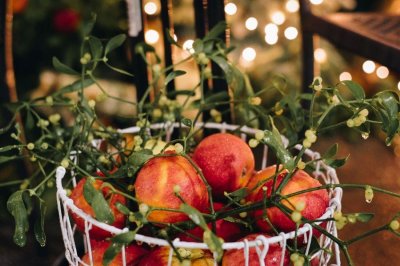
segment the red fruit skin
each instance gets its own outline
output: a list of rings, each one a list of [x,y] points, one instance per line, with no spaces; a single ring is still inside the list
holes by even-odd
[[[221,238],[226,242],[233,242],[242,237],[243,233],[240,226],[236,223],[233,223],[222,219],[217,221],[216,222],[216,235]],[[197,237],[195,238],[183,233],[178,236],[181,241],[194,242],[202,242],[198,239],[203,239],[203,235],[204,231],[201,227],[196,227],[186,232]],[[224,205],[221,203],[214,203],[214,210],[217,211],[221,209]],[[208,223],[208,227],[211,229],[213,224]]]
[[[206,211],[209,205],[209,200],[206,186],[198,174],[196,170],[185,157],[176,155],[177,156],[155,157],[149,160],[141,169],[138,174],[134,185],[137,199],[140,203],[144,203],[152,207],[157,207],[178,209],[182,203],[180,199],[174,194],[174,188],[177,184],[180,188],[180,195],[186,203],[202,212]],[[184,221],[189,219],[187,215],[183,213],[156,210],[149,213],[148,220],[155,223],[174,223]]]
[[[144,255],[149,254],[147,250],[137,245],[132,244],[125,248],[125,252],[126,266],[134,266],[139,265],[140,260]],[[103,266],[103,260],[104,254],[111,243],[107,241],[100,241],[102,242],[97,242],[95,246],[92,246],[92,258],[93,266]],[[109,266],[119,266],[123,265],[122,256],[121,252],[110,262]],[[82,261],[88,265],[90,265],[90,256],[88,252],[82,257]]]
[[[140,266],[164,266],[168,265],[168,260],[170,249],[169,247],[158,247],[151,252],[148,256],[144,257],[140,263]],[[203,252],[202,256],[199,256],[191,259],[191,266],[214,266],[214,262],[212,254],[207,250],[201,250],[196,249],[197,252]],[[182,265],[179,261],[177,257],[173,254],[171,266],[180,266]]]
[[[245,265],[245,260],[244,253],[243,249],[232,249],[227,251],[226,251],[223,257],[222,262],[222,266]],[[282,249],[279,244],[275,243],[269,245],[268,252],[264,260],[265,265],[272,266],[277,266],[281,265]],[[249,266],[259,266],[259,258],[255,247],[249,249]],[[284,260],[283,265],[286,266],[290,265],[290,257],[289,252],[290,251],[286,250],[284,256]],[[259,234],[251,234],[239,240],[240,241],[244,241],[244,239],[251,241],[255,240]],[[264,234],[265,237],[269,238],[269,235]],[[262,250],[263,246],[260,247]]]
[[[83,193],[84,185],[86,181],[86,178],[84,178],[79,181],[77,185],[73,190],[70,196],[76,206],[87,214],[95,218],[93,209],[89,204],[84,197]],[[127,200],[122,195],[113,193],[108,200],[111,210],[114,216],[114,221],[111,225],[118,228],[122,228],[125,226],[126,216],[119,211],[115,205],[118,202],[125,205]],[[92,225],[92,227],[89,232],[90,238],[97,240],[102,240],[113,235],[109,232],[104,230],[96,226]],[[73,219],[78,229],[79,230],[84,233],[85,231],[85,224],[84,219],[78,216],[75,212],[70,212],[71,216]],[[104,182],[103,181],[96,179],[93,185],[98,191]],[[109,193],[109,188],[103,188],[102,191],[103,195],[107,198],[107,194]]]
[[[78,28],[80,21],[80,17],[76,10],[70,9],[63,9],[58,11],[54,14],[53,21],[53,25],[56,31],[63,33],[68,33],[75,32]]]
[[[294,207],[297,202],[303,201],[306,207],[301,213],[303,217],[310,220],[314,220],[323,215],[329,204],[329,197],[328,192],[324,189],[314,191],[305,193],[290,198],[286,200],[282,200],[281,203],[293,210],[292,204]],[[321,186],[321,183],[302,170],[298,170],[284,187],[281,191],[281,195],[286,195],[303,190]],[[267,208],[267,215],[272,224],[278,229],[285,232],[296,230],[296,225],[292,220],[276,207]],[[269,232],[271,229],[268,223],[262,219],[263,215],[263,210],[258,210],[254,212],[254,214],[257,220],[257,224],[263,232]],[[255,195],[253,194],[248,197],[253,201],[258,201],[263,199],[262,190],[259,190]],[[265,185],[268,188],[267,193],[267,197],[271,196],[273,181],[272,179],[266,182]],[[279,175],[276,184],[276,189],[282,181],[285,175]],[[318,234],[316,230],[314,230],[314,234]]]
[[[246,185],[253,173],[255,163],[254,156],[249,146],[242,140],[238,137],[234,135],[226,133],[218,133],[209,136],[202,140],[196,148],[193,155],[193,159],[200,168],[212,189],[213,196],[217,198],[223,198],[225,192],[232,192]]]

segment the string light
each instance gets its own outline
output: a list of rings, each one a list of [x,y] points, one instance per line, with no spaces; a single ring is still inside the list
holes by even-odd
[[[322,63],[326,62],[327,58],[327,54],[325,50],[321,48],[318,48],[314,50],[314,58],[318,63]]]
[[[159,33],[155,30],[151,30],[153,29],[146,31],[145,35],[145,39],[147,43],[151,44],[155,44],[159,39]]]
[[[377,76],[381,79],[384,79],[388,77],[389,73],[389,72],[388,68],[384,66],[379,66],[381,67],[378,67],[376,72]]]
[[[397,86],[398,88],[399,91],[400,89],[400,81],[399,81]]]
[[[237,6],[233,3],[229,3],[226,5],[225,6],[224,10],[226,14],[231,15],[232,15],[236,14],[237,10]]]
[[[273,22],[278,25],[280,25],[284,23],[286,19],[285,14],[281,11],[276,11],[272,14],[271,18],[272,22]]]
[[[348,80],[352,80],[352,77],[350,73],[348,72],[342,72],[339,77],[339,80],[342,81]]]
[[[311,3],[315,5],[319,5],[322,4],[323,0],[310,0]]]
[[[289,40],[294,40],[298,35],[298,30],[294,27],[291,26],[291,27],[286,28],[284,32],[285,37]]]
[[[254,60],[256,57],[256,52],[254,48],[249,47],[245,48],[242,52],[242,56],[245,61],[249,62],[254,61]]]
[[[175,34],[173,34],[173,39],[176,43],[178,40],[177,35]]]
[[[285,6],[287,11],[291,13],[294,13],[298,11],[299,9],[299,2],[296,0],[289,0],[287,1]]]
[[[183,48],[191,53],[194,53],[193,45],[194,41],[190,39],[188,40],[186,40],[183,44]]]
[[[245,23],[245,27],[249,30],[251,30],[251,31],[256,29],[258,25],[258,23],[257,19],[253,17],[249,17],[246,21]]]
[[[362,68],[364,72],[369,74],[373,73],[376,67],[375,63],[373,61],[369,60],[368,60],[363,63]]]
[[[273,34],[277,34],[278,32],[278,26],[276,24],[272,23],[268,23],[265,27],[264,30],[266,35]]]
[[[266,34],[265,37],[265,42],[268,44],[273,45],[277,43],[278,41],[278,36],[275,32],[275,34]]]
[[[145,13],[149,15],[153,15],[157,13],[158,8],[156,4],[157,3],[151,2],[149,2],[145,4],[144,9]]]

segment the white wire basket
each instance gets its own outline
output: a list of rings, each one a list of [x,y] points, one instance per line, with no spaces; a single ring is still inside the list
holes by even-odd
[[[70,218],[69,213],[73,212],[84,220],[84,228],[83,238],[85,253],[89,254],[90,263],[93,264],[92,248],[90,243],[89,232],[93,225],[98,227],[115,235],[128,232],[128,228],[120,229],[96,220],[74,205],[73,201],[68,197],[63,185],[62,181],[66,173],[66,169],[60,166],[56,171],[57,201],[59,219],[63,240],[65,247],[65,255],[70,265],[88,265],[81,260],[75,239],[76,225],[74,225]],[[270,245],[277,243],[282,247],[282,254],[280,264],[282,266],[284,262],[284,256],[287,251],[287,240],[295,238],[296,233],[294,231],[286,233],[283,232],[276,236],[268,238],[260,234],[255,240],[251,241],[245,240],[237,242],[227,242],[222,245],[224,250],[239,249],[243,250],[245,261],[245,266],[249,265],[249,248],[256,248],[259,261],[259,265],[265,266],[264,260],[267,254]],[[339,246],[328,237],[322,234],[319,238],[319,243],[322,249],[312,256],[319,258],[319,265],[341,265],[340,260],[340,253]],[[327,165],[321,160],[316,160],[320,158],[320,154],[309,149],[305,149],[305,153],[310,159],[315,160],[315,170],[311,175],[315,178],[326,184],[338,184],[339,182],[335,169]],[[222,132],[230,132],[239,130],[242,139],[245,140],[250,136],[254,136],[257,130],[246,126],[241,126],[222,123],[197,123],[195,127],[201,127]],[[343,190],[337,187],[328,191],[330,199],[329,205],[325,212],[318,220],[332,218],[335,211],[341,211],[341,202]],[[309,253],[313,235],[312,225],[305,223],[297,232],[297,236],[304,236],[303,240],[306,246],[306,256]],[[152,246],[170,246],[169,242],[163,239],[136,234],[135,239],[138,243],[146,243]],[[178,238],[172,242],[175,248],[198,249],[208,249],[208,246],[204,243],[180,241]],[[169,141],[174,130],[180,126],[178,123],[169,124],[162,123],[151,125],[151,130],[157,130],[164,129],[166,132],[165,137],[165,141]],[[337,236],[337,231],[334,220],[326,222],[326,230],[334,236]],[[262,154],[261,169],[265,168],[267,164],[268,147],[264,145]],[[139,132],[140,128],[136,127],[119,130],[120,133],[135,133]],[[122,247],[122,260],[123,266],[126,266],[126,258],[125,249]],[[170,247],[168,263],[168,266],[172,264],[173,249]],[[297,144],[295,148],[299,150],[303,147]],[[73,176],[73,186],[77,185]],[[216,260],[214,258],[214,265],[218,265]],[[287,139],[283,138],[284,143],[287,143]]]

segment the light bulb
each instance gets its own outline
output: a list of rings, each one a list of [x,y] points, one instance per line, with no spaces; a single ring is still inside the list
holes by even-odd
[[[190,53],[194,53],[193,45],[194,41],[190,39],[188,40],[186,40],[183,44],[183,49],[184,49],[190,52]]]
[[[400,81],[399,81],[397,86],[398,88],[399,91],[400,89]]]
[[[268,44],[273,45],[277,43],[278,41],[278,36],[275,32],[275,34],[271,33],[273,34],[266,34],[265,37],[265,42]]]
[[[296,0],[289,0],[287,1],[285,6],[287,11],[291,13],[294,13],[298,11],[299,9],[299,2]]]
[[[158,9],[156,3],[152,2],[149,2],[145,4],[144,9],[145,13],[149,15],[154,15],[157,11]]]
[[[327,58],[327,54],[325,50],[321,48],[318,48],[314,50],[314,58],[318,63],[322,63],[326,62]]]
[[[384,66],[381,66],[377,68],[376,72],[377,76],[381,79],[384,79],[388,77],[389,73],[389,72],[388,68]]]
[[[342,81],[348,80],[352,80],[352,77],[350,73],[348,72],[342,72],[339,77],[339,80]]]
[[[285,14],[281,11],[276,11],[272,14],[271,18],[272,22],[273,22],[278,25],[280,25],[284,23],[286,19]]]
[[[319,5],[322,4],[323,0],[310,0],[311,3],[315,5]]]
[[[251,30],[251,31],[256,29],[258,25],[258,23],[257,19],[253,17],[249,17],[246,21],[245,23],[245,27],[249,30]]]
[[[242,56],[244,60],[249,62],[254,61],[254,60],[256,57],[256,52],[254,48],[249,47],[245,48],[242,52]]]
[[[155,30],[151,30],[153,29],[146,31],[145,35],[145,39],[147,43],[151,44],[155,44],[159,39],[159,33]]]
[[[226,4],[224,9],[225,13],[229,15],[233,15],[236,14],[237,10],[237,6],[233,3],[230,3]]]
[[[276,24],[272,23],[269,23],[265,26],[264,31],[266,35],[273,34],[277,34],[278,32],[278,26]]]
[[[369,74],[373,73],[376,67],[375,63],[373,61],[369,60],[368,60],[363,63],[362,68],[364,72]]]
[[[294,40],[298,35],[298,30],[294,27],[291,26],[291,27],[286,28],[284,32],[285,37],[289,40]]]

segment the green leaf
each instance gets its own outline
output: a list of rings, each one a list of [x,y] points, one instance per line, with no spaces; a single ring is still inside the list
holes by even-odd
[[[181,70],[176,70],[171,72],[170,72],[165,79],[164,83],[165,85],[165,86],[174,79],[179,76],[186,74],[186,72]]]
[[[228,24],[224,21],[221,21],[212,28],[206,35],[203,39],[204,41],[212,39],[219,39],[221,35],[225,32],[227,25]]]
[[[111,244],[107,249],[104,254],[103,259],[103,264],[104,266],[108,266],[115,257],[121,252],[123,245],[124,244],[118,243],[111,243]]]
[[[44,200],[43,200],[37,196],[36,197],[39,202],[39,207],[40,213],[38,218],[36,218],[36,220],[34,224],[34,231],[35,237],[39,244],[43,247],[46,245],[46,236],[44,230],[45,213],[47,208]]]
[[[175,40],[171,35],[170,30],[168,29],[166,29],[165,34],[167,36],[165,36],[170,44],[172,44],[178,47],[181,47]]]
[[[24,190],[20,190],[13,193],[9,198],[7,202],[7,208],[14,218],[15,224],[15,229],[13,238],[15,243],[16,244],[21,247],[25,246],[27,238],[26,237],[26,233],[29,229],[28,217],[28,213],[24,202],[23,195],[28,191]]]
[[[349,154],[347,157],[340,159],[326,159],[325,162],[326,163],[332,167],[335,168],[339,168],[343,166],[347,161],[349,157]]]
[[[64,87],[58,91],[53,94],[55,96],[62,95],[60,94],[65,94],[78,91],[91,85],[95,83],[94,82],[92,79],[86,79],[82,81],[80,80],[78,80],[69,85]]]
[[[194,49],[196,53],[198,53],[202,52],[204,48],[203,41],[199,39],[196,39],[193,43],[193,49]]]
[[[52,60],[53,67],[59,72],[72,75],[79,75],[79,73],[68,66],[62,63],[55,57],[53,57]]]
[[[191,90],[173,90],[175,91],[170,91],[166,93],[166,96],[169,98],[175,98],[175,97],[180,95],[195,96],[195,91]]]
[[[147,149],[143,149],[143,150],[138,151],[131,154],[128,159],[129,164],[130,164],[134,167],[140,167],[154,156],[151,150]]]
[[[0,164],[5,163],[9,161],[12,161],[18,159],[22,159],[23,157],[24,156],[19,156],[15,155],[13,156],[0,156]]]
[[[104,54],[107,55],[108,53],[122,45],[126,39],[126,35],[124,34],[120,34],[116,36],[115,36],[108,41],[105,48]]]
[[[322,157],[324,159],[330,159],[336,156],[338,149],[338,144],[336,143],[332,145],[328,150]]]
[[[217,261],[219,261],[222,259],[223,253],[224,251],[222,247],[223,243],[224,242],[222,238],[220,238],[213,233],[208,227],[206,231],[205,229],[203,235],[203,240],[207,245],[212,253],[217,255],[216,256]]]
[[[89,40],[89,44],[91,51],[93,59],[100,59],[102,56],[103,50],[103,46],[101,40],[95,37],[91,36]]]
[[[264,131],[264,138],[260,141],[265,144],[272,149],[275,153],[278,159],[289,171],[293,171],[295,168],[295,161],[291,154],[289,152],[285,147],[282,141],[282,138],[278,130],[275,126],[272,119],[271,120],[272,129],[271,131],[267,130]]]
[[[372,104],[373,109],[382,122],[382,127],[383,131],[387,134],[386,144],[389,145],[396,134],[400,126],[398,118],[399,106],[399,102],[398,97],[396,93],[392,91],[383,91],[375,95],[374,100]]]
[[[209,230],[209,229],[205,220],[202,214],[196,209],[187,204],[181,204],[180,206],[180,210],[186,214],[187,214],[190,219],[197,225],[199,226],[204,230]]]
[[[107,63],[105,63],[107,67],[108,67],[114,71],[119,73],[125,75],[132,77],[134,77],[134,75],[122,69],[114,67]]]
[[[32,113],[30,109],[27,110],[26,123],[25,121],[26,129],[29,130],[33,130],[34,126],[35,126],[34,119]]]
[[[215,93],[211,93],[205,96],[205,103],[213,103],[221,101],[225,101],[229,100],[229,95],[227,91],[220,91],[222,92]]]
[[[108,203],[105,199],[101,191],[98,190],[94,188],[93,183],[93,178],[87,178],[87,179],[84,185],[84,197],[89,204],[92,208],[95,214],[95,217],[98,221],[107,223],[108,224],[112,224],[114,221],[114,216]]]
[[[87,23],[86,22],[83,26],[82,32],[84,36],[88,36],[91,32],[96,22],[97,17],[98,16],[94,13],[91,14],[91,18]]]
[[[362,100],[365,99],[365,94],[364,90],[359,84],[354,82],[355,81],[347,80],[346,81],[342,81],[342,82],[350,91],[354,97],[354,98],[358,100]]]
[[[15,149],[19,149],[17,148],[24,146],[22,145],[10,145],[6,146],[0,147],[0,152],[5,152]]]
[[[126,206],[119,202],[117,202],[116,201],[115,206],[118,210],[120,212],[124,214],[125,215],[129,215],[130,213],[129,207],[128,209]]]
[[[114,243],[118,243],[126,245],[130,244],[131,242],[135,240],[136,233],[133,231],[127,231],[129,232],[122,233],[117,235],[112,238],[112,242]]]
[[[365,223],[369,222],[374,216],[374,213],[357,213],[355,214],[357,221]]]
[[[191,120],[187,118],[184,118],[181,120],[182,124],[183,124],[188,127],[191,127],[192,125],[192,120]]]
[[[247,196],[248,192],[248,189],[246,188],[241,188],[237,190],[230,193],[229,194],[230,197],[234,199],[238,199],[238,200],[242,199]]]

